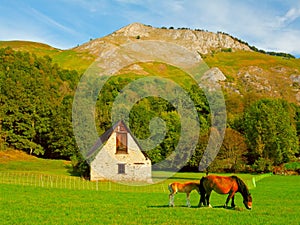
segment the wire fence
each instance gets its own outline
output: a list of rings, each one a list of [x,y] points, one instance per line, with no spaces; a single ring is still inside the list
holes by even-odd
[[[77,190],[109,191],[122,192],[146,192],[150,193],[155,192],[165,193],[169,192],[167,186],[170,181],[166,180],[166,181],[160,183],[150,184],[143,184],[139,183],[133,184],[123,184],[110,181],[91,181],[78,177],[67,176],[51,175],[39,174],[27,172],[0,172],[0,183],[5,184],[14,184],[18,185],[39,187],[50,188],[59,188]],[[244,180],[250,190],[256,187],[256,183],[262,179],[271,175],[269,174],[261,174],[263,175],[252,176]]]
[[[65,176],[52,175],[38,174],[26,172],[16,173],[18,172],[0,172],[0,183],[5,184],[14,184],[18,185],[39,187],[50,188],[59,188],[77,190],[83,190],[104,191],[127,192],[164,192],[169,192],[165,183],[155,184],[148,184],[136,183],[126,184],[109,181],[90,181],[79,177]]]

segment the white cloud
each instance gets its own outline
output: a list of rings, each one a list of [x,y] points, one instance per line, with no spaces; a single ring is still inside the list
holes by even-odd
[[[289,10],[288,11],[284,16],[278,18],[279,26],[285,26],[291,23],[296,20],[296,19],[300,17],[300,8],[296,8],[294,7]]]
[[[300,29],[299,31],[295,30],[285,30],[287,31],[282,31],[272,32],[272,34],[263,38],[262,38],[255,43],[257,47],[265,49],[271,51],[284,52],[293,54],[298,55],[300,55],[300,44],[299,40],[300,34]]]
[[[76,34],[76,32],[70,28],[65,26],[51,18],[33,8],[30,8],[30,13],[34,16],[35,16],[38,21],[46,24],[55,28],[57,28],[65,32],[72,34]]]

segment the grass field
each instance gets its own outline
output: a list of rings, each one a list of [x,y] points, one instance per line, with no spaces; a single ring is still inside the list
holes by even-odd
[[[300,176],[267,176],[243,174],[237,175],[247,181],[256,178],[256,187],[249,185],[253,196],[253,208],[250,212],[243,206],[241,194],[236,194],[236,209],[225,209],[221,207],[226,200],[226,196],[213,193],[211,197],[211,203],[215,208],[198,208],[199,196],[195,191],[191,196],[191,208],[185,207],[185,194],[176,194],[174,208],[168,207],[168,197],[167,184],[172,181],[198,180],[203,174],[197,173],[178,173],[173,177],[156,184],[145,187],[135,187],[118,184],[112,184],[111,188],[102,189],[66,188],[62,187],[31,185],[26,184],[26,177],[22,179],[21,175],[26,173],[61,177],[62,178],[70,177],[67,161],[44,160],[31,157],[10,157],[0,154],[0,168],[2,173],[21,174],[14,182],[7,182],[0,176],[0,224],[299,224],[300,216],[298,212],[300,207],[299,188]],[[167,173],[159,172],[156,176],[167,176]],[[81,180],[78,176],[72,179]],[[33,169],[28,170],[31,164]]]

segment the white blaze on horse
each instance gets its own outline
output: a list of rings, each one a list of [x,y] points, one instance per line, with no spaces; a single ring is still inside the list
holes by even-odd
[[[169,206],[174,206],[174,197],[177,192],[184,193],[186,193],[186,198],[187,202],[186,203],[189,208],[191,206],[190,201],[190,194],[193,190],[197,190],[200,196],[199,186],[199,182],[184,182],[186,183],[173,182],[168,185],[168,188],[170,192],[169,197]]]

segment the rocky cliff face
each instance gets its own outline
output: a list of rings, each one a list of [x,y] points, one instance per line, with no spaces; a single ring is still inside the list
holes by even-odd
[[[118,45],[130,42],[136,42],[146,40],[151,40],[164,41],[176,44],[186,48],[192,51],[196,51],[202,54],[206,54],[212,52],[213,50],[230,49],[233,51],[240,50],[251,51],[248,46],[234,39],[230,36],[222,33],[215,33],[198,30],[180,29],[170,29],[156,28],[138,23],[133,23],[105,37],[93,40],[83,45],[76,48],[78,50],[86,50],[95,55],[99,55],[100,52],[115,45]]]

